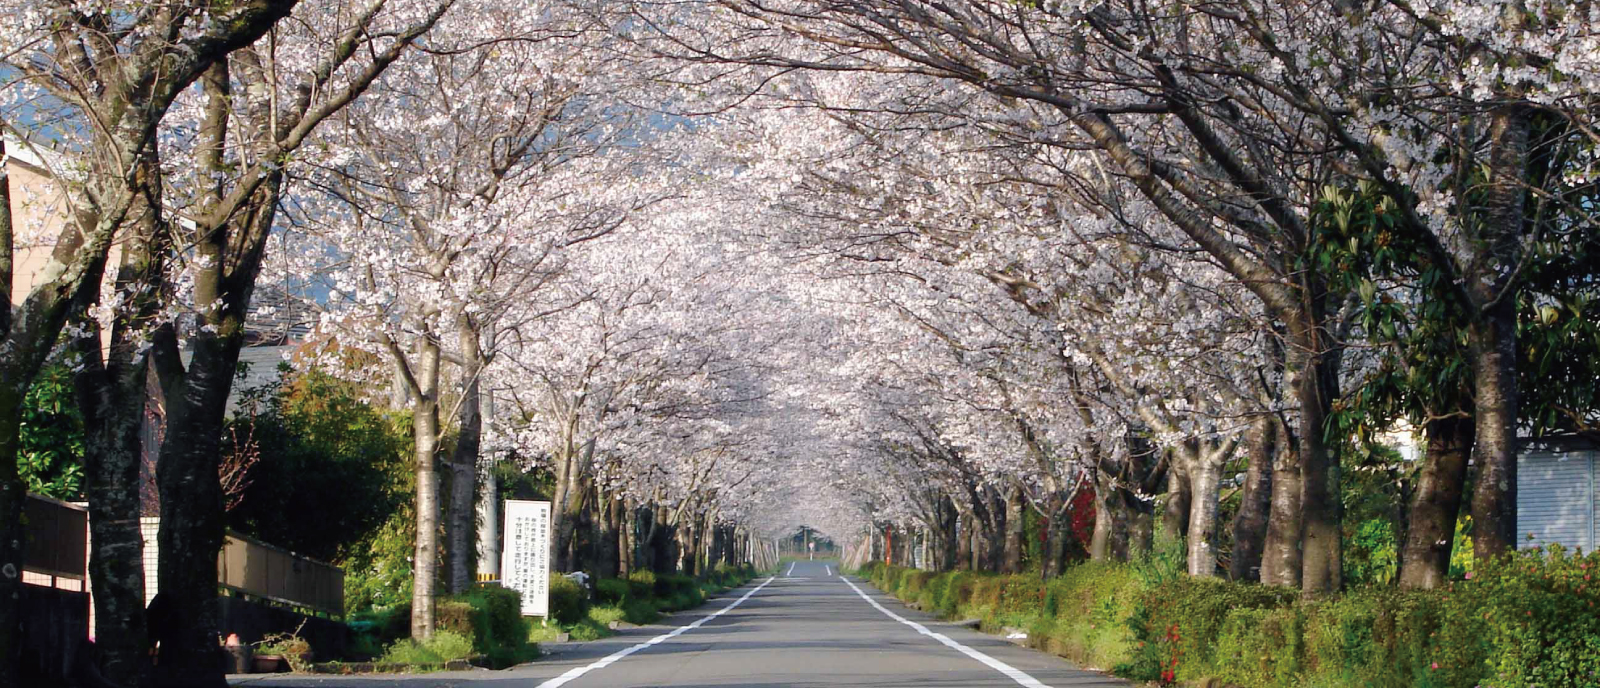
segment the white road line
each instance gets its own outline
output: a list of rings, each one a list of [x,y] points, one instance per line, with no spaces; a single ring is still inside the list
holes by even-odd
[[[535,688],[556,688],[574,680],[591,671],[608,666],[634,653],[665,641],[698,627],[738,606],[772,582],[775,578],[769,577],[766,581],[725,607],[690,624],[679,627],[670,632],[655,637],[648,641],[618,651],[587,666],[574,668],[553,679],[540,684]]]
[[[848,579],[840,577],[861,597],[881,612],[893,619],[911,627],[921,634],[929,637],[978,661],[1003,674],[1018,684],[1027,688],[1051,688],[1026,673],[991,657],[986,654],[957,642],[942,634],[931,631],[922,625],[904,618],[887,609],[869,596]]]
[[[833,575],[831,570],[831,566],[827,565],[825,565],[825,575],[830,577]]]
[[[798,562],[792,562],[791,565],[785,575],[786,576],[792,576],[795,566]]]

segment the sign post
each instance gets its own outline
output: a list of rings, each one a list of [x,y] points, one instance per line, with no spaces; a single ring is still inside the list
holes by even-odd
[[[551,532],[551,503],[544,501],[507,500],[505,508],[503,549],[501,566],[503,585],[521,593],[521,613],[525,616],[548,617],[551,561],[550,554]]]

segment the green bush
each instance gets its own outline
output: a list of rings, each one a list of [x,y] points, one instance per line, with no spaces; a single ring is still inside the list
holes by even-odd
[[[521,613],[521,600],[519,592],[497,585],[483,585],[442,604],[463,604],[470,610],[470,624],[464,634],[473,639],[474,649],[485,657],[491,666],[503,668],[532,659],[535,650],[526,643],[531,623]],[[446,627],[441,618],[440,627]]]
[[[595,600],[598,604],[609,605],[621,605],[630,595],[630,586],[627,581],[618,579],[602,579],[595,582]]]
[[[1135,610],[1135,618],[1141,617],[1133,630],[1136,638],[1144,643],[1134,664],[1146,667],[1134,677],[1152,680],[1168,675],[1184,680],[1199,680],[1215,675],[1214,650],[1228,612],[1237,609],[1268,609],[1286,606],[1297,599],[1299,592],[1293,589],[1233,583],[1214,578],[1180,576],[1146,589]],[[1147,679],[1150,659],[1164,667],[1163,674]]]
[[[549,608],[550,618],[563,626],[575,624],[586,617],[589,601],[583,588],[573,581],[563,576],[556,575],[551,578],[549,592]]]
[[[680,574],[666,574],[655,577],[655,597],[663,599],[670,599],[676,596],[692,593],[698,594],[698,582],[691,576]]]
[[[623,604],[625,619],[629,622],[635,624],[645,624],[652,623],[660,618],[659,612],[653,600],[648,598],[642,599],[632,599]]]
[[[438,630],[431,638],[421,642],[411,639],[401,640],[390,646],[381,659],[384,663],[409,664],[440,664],[448,661],[467,658],[473,654],[473,642],[471,638],[451,630]]]
[[[1484,662],[1489,670],[1486,682],[1496,687],[1600,685],[1600,584],[1594,577],[1600,574],[1600,553],[1572,554],[1555,544],[1546,550],[1522,551],[1490,561],[1478,561],[1474,580],[1452,586],[1453,601],[1459,603],[1450,610],[1452,620],[1477,626],[1489,648]]]
[[[588,612],[588,618],[601,626],[608,626],[612,623],[625,620],[626,614],[624,610],[617,606],[595,606],[590,608]]]
[[[636,600],[643,600],[653,597],[655,593],[656,577],[651,570],[641,570],[629,573],[627,580],[630,598]]]

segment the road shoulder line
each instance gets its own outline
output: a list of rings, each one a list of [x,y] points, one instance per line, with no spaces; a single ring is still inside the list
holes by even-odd
[[[588,665],[571,669],[557,677],[539,684],[535,688],[557,688],[578,678],[591,671],[606,667],[636,652],[661,643],[698,627],[738,606],[772,582],[776,577],[769,577],[768,579],[736,600],[716,612],[705,616],[690,624],[682,626],[644,642],[622,649]]]
[[[909,620],[891,611],[865,593],[851,581],[842,574],[838,576],[859,596],[885,615],[912,628],[921,634],[929,637],[976,660],[1006,676],[1018,684],[1027,688],[1050,688],[1030,675],[980,651],[969,647],[942,634],[930,630],[921,624]]]

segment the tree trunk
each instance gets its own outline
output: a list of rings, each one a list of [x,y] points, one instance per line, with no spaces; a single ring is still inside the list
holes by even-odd
[[[499,580],[501,575],[500,517],[501,505],[498,478],[494,470],[483,471],[479,484],[477,510],[477,561],[476,570],[479,578]]]
[[[1274,419],[1274,444],[1276,448],[1273,459],[1271,484],[1270,513],[1264,544],[1260,578],[1263,584],[1300,588],[1301,584],[1302,552],[1300,548],[1302,479],[1298,457],[1298,443],[1293,441],[1279,419]]]
[[[1188,570],[1191,575],[1199,577],[1213,577],[1217,575],[1217,558],[1215,546],[1217,531],[1221,475],[1225,457],[1212,455],[1202,447],[1196,447],[1193,452],[1189,466],[1185,473],[1188,480],[1190,495],[1190,511],[1188,516],[1187,543]]]
[[[971,571],[975,570],[973,552],[973,540],[972,535],[974,530],[973,517],[968,513],[961,513],[956,520],[955,546],[955,566],[957,570]]]
[[[1400,587],[1410,589],[1428,589],[1440,587],[1447,579],[1456,524],[1464,494],[1464,487],[1474,436],[1474,421],[1463,418],[1442,418],[1429,421],[1425,427],[1427,446],[1410,509],[1410,517],[1402,552],[1399,580]]]
[[[670,522],[670,516],[667,507],[657,505],[652,518],[648,545],[651,550],[652,569],[655,573],[664,575],[677,572],[678,556],[675,548],[678,540],[675,525]]]
[[[619,532],[619,568],[618,573],[620,577],[626,577],[635,571],[639,570],[637,534],[638,528],[637,517],[639,512],[632,499],[624,499],[618,508],[622,510]]]
[[[689,577],[697,575],[696,563],[698,558],[697,541],[698,518],[691,515],[687,524],[679,524],[677,531],[680,562],[677,569]]]
[[[1232,525],[1234,544],[1228,570],[1230,578],[1236,581],[1261,581],[1262,559],[1271,507],[1273,466],[1275,452],[1277,423],[1272,416],[1262,415],[1252,419],[1248,449],[1248,465],[1239,508]]]
[[[22,688],[19,669],[21,664],[23,636],[20,597],[23,585],[21,573],[23,546],[26,536],[23,527],[23,512],[26,499],[26,486],[20,477],[18,460],[21,412],[27,386],[16,384],[8,377],[0,390],[0,688]]]
[[[436,395],[425,393],[416,398],[413,411],[414,452],[413,457],[416,476],[416,539],[413,558],[413,586],[411,624],[412,637],[419,640],[431,637],[435,627],[435,589],[438,565],[438,538],[440,510],[440,487],[437,466],[440,426]],[[437,379],[439,361],[437,344],[420,346],[419,355],[423,376]]]
[[[943,572],[955,570],[958,565],[958,552],[957,513],[947,497],[941,497],[936,508],[938,521],[935,536],[935,554],[933,567],[936,571]]]
[[[1467,281],[1478,314],[1468,331],[1474,378],[1475,440],[1474,453],[1478,470],[1472,505],[1475,558],[1481,562],[1510,551],[1517,546],[1516,524],[1518,387],[1517,378],[1516,316],[1518,267],[1521,261],[1526,210],[1532,112],[1527,106],[1514,102],[1493,110],[1489,128],[1487,215],[1473,244],[1479,253]],[[1521,15],[1511,15],[1506,19],[1519,23]]]
[[[1161,525],[1163,533],[1168,537],[1182,537],[1188,532],[1191,510],[1192,491],[1185,461],[1168,459],[1172,461],[1168,474],[1167,496],[1163,506]]]
[[[589,492],[585,475],[588,462],[588,453],[592,451],[592,442],[582,447],[568,447],[559,461],[553,498],[552,554],[556,571],[569,572],[577,570],[580,564],[577,560],[577,532],[587,506]]]
[[[1126,561],[1129,557],[1129,539],[1133,513],[1126,501],[1126,490],[1118,486],[1114,476],[1102,469],[1096,469],[1095,504],[1095,522],[1089,549],[1091,561]]]
[[[1047,536],[1043,551],[1041,567],[1043,577],[1048,580],[1060,575],[1066,564],[1067,547],[1072,536],[1070,512],[1071,495],[1054,494],[1046,501],[1046,511],[1043,515],[1047,522]]]
[[[619,545],[623,507],[622,500],[614,495],[600,501],[602,512],[600,520],[600,530],[594,575],[598,578],[617,578],[620,565],[621,549]]]
[[[1516,534],[1517,445],[1516,430],[1518,398],[1515,345],[1515,299],[1508,296],[1482,316],[1485,322],[1469,328],[1474,372],[1475,439],[1473,449],[1477,471],[1471,508],[1475,560],[1484,561],[1515,549],[1517,541]]]
[[[89,572],[94,607],[96,648],[100,656],[102,676],[116,683],[133,686],[147,658],[142,534],[140,530],[141,498],[140,468],[143,461],[141,434],[148,371],[142,355],[128,367],[117,365],[116,358],[109,369],[94,365],[79,374],[79,400],[85,423],[84,492],[89,504],[90,545]],[[99,348],[99,338],[85,339],[91,347]],[[86,380],[91,374],[100,379]]]
[[[1307,596],[1337,592],[1342,588],[1342,509],[1338,461],[1325,440],[1324,435],[1337,383],[1333,355],[1318,344],[1320,334],[1302,335],[1302,353],[1290,355],[1302,359],[1301,373],[1296,384],[1297,402],[1301,420],[1299,442],[1302,480],[1301,489],[1302,529],[1301,533],[1302,561],[1301,589]]]
[[[1003,557],[999,570],[1005,574],[1020,574],[1023,568],[1024,532],[1024,498],[1020,487],[1013,487],[1007,494],[1005,504],[1005,524],[1003,548]]]
[[[477,326],[469,316],[463,315],[458,326],[462,359],[463,395],[457,410],[458,438],[449,462],[450,486],[447,521],[449,563],[448,588],[452,594],[459,594],[469,589],[473,583],[473,558],[476,553],[474,540],[477,533],[475,518],[479,460],[482,436],[482,420],[479,378],[482,372]]]
[[[195,337],[193,361],[178,387],[181,393],[167,397],[167,425],[156,468],[160,499],[158,586],[163,605],[152,604],[151,629],[164,629],[166,637],[152,637],[161,643],[158,683],[164,686],[225,686],[218,655],[217,557],[224,539],[224,507],[218,471],[221,448],[221,429],[243,333],[236,330],[231,337]]]

